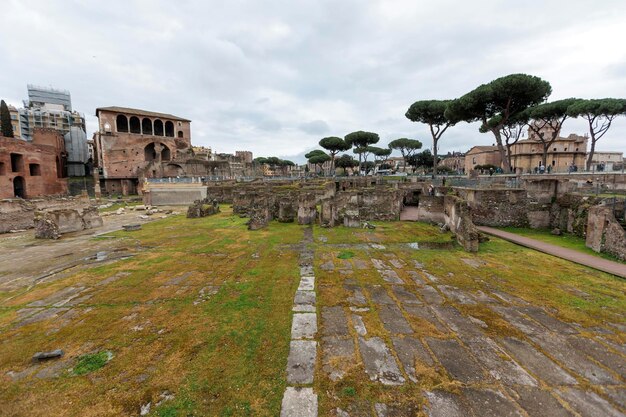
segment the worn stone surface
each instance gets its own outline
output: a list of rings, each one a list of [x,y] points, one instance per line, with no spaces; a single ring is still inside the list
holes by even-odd
[[[393,334],[408,334],[413,333],[413,330],[402,314],[401,310],[395,305],[389,305],[385,304],[378,307],[378,313],[381,321],[386,330]]]
[[[445,296],[452,300],[465,305],[475,305],[476,301],[469,295],[462,291],[450,286],[444,285],[439,285],[439,290],[444,293]]]
[[[351,305],[360,306],[367,304],[367,301],[363,293],[361,288],[355,285],[345,285],[344,287],[351,295],[346,299]]]
[[[399,301],[404,304],[421,304],[421,302],[416,295],[409,291],[403,286],[396,285],[391,288],[394,294]]]
[[[495,380],[501,381],[507,385],[518,385],[537,386],[536,380],[531,376],[518,364],[500,348],[497,344],[487,337],[475,338],[464,341],[477,359]]]
[[[439,293],[432,287],[428,285],[425,285],[417,290],[419,293],[427,304],[439,304],[443,303],[443,299]]]
[[[287,387],[283,397],[280,417],[318,417],[318,399],[312,388],[305,388]]]
[[[322,324],[322,332],[324,336],[348,336],[348,323],[346,314],[342,306],[335,306],[333,307],[323,307],[321,312]]]
[[[588,417],[622,417],[625,415],[613,407],[610,403],[593,392],[580,390],[581,389],[570,388],[570,389],[557,390],[559,396],[566,400],[572,407],[576,411],[583,416]]]
[[[550,330],[562,334],[573,334],[578,333],[572,326],[560,320],[559,320],[545,312],[543,309],[536,307],[523,307],[519,310],[541,324]]]
[[[397,273],[393,270],[378,270],[379,273],[385,282],[391,283],[394,284],[402,284],[404,283],[400,278]]]
[[[313,381],[317,350],[317,342],[306,340],[292,340],[290,343],[290,349],[287,366],[287,380],[288,384],[311,384]]]
[[[438,315],[442,322],[446,323],[452,330],[464,337],[471,338],[484,336],[484,333],[477,324],[468,318],[462,315],[458,310],[453,307],[445,306],[433,306],[432,309]]]
[[[381,286],[376,285],[369,287],[370,296],[375,304],[383,305],[384,304],[391,304],[395,305],[395,303],[388,294],[386,289]]]
[[[410,380],[414,382],[418,382],[415,367],[416,361],[426,366],[433,366],[434,364],[433,360],[428,352],[417,338],[407,336],[403,338],[397,337],[392,338],[393,345],[397,355],[404,369]]]
[[[317,332],[317,315],[314,313],[298,313],[293,315],[292,326],[291,334],[292,340],[301,339],[310,339],[314,338]]]
[[[444,333],[449,333],[448,329],[442,324],[430,307],[423,305],[404,305],[403,307],[406,312],[411,316],[419,318],[426,321],[436,328],[439,332]]]
[[[354,314],[352,315],[352,319],[353,325],[355,330],[359,336],[366,336],[367,334],[367,330],[361,316]]]
[[[626,380],[626,359],[616,353],[611,352],[609,349],[592,339],[575,336],[571,336],[567,338],[569,344],[577,350],[582,352],[589,356]]]
[[[542,417],[546,416],[555,417],[573,417],[573,414],[564,408],[548,391],[542,390],[536,387],[520,386],[514,388],[513,395],[516,400],[525,411],[532,417]]]
[[[372,258],[371,261],[374,266],[374,268],[380,270],[391,269],[389,265],[387,265],[384,261],[377,259]]]
[[[513,401],[512,401],[499,391],[488,389],[483,389],[463,388],[463,392],[470,407],[476,416],[487,417],[523,417],[523,415]]]
[[[450,339],[438,339],[428,338],[425,340],[439,361],[444,367],[451,377],[464,383],[478,383],[487,380],[486,374],[476,360],[472,357],[468,351],[459,344],[456,340]]]
[[[502,342],[508,352],[525,368],[544,381],[552,385],[568,385],[577,384],[576,380],[572,376],[543,354],[526,342],[513,338],[503,338]]]
[[[416,416],[419,411],[419,406],[415,404],[409,403],[402,404],[392,403],[393,404],[376,403],[374,406],[375,412],[376,417],[405,417]]]
[[[377,337],[366,339],[359,336],[359,346],[366,372],[372,381],[378,381],[385,385],[399,385],[404,384],[405,380],[400,371],[390,350],[383,340]]]
[[[315,279],[313,276],[302,276],[299,284],[298,291],[314,291]]]
[[[322,352],[322,365],[323,369],[328,375],[331,380],[335,381],[341,379],[350,368],[355,366],[355,347],[352,339],[349,339],[337,337],[324,337],[321,342]]]
[[[428,391],[423,393],[429,403],[422,408],[428,417],[465,417],[470,416],[470,412],[464,404],[460,400],[460,396],[444,391],[437,390],[439,391]]]

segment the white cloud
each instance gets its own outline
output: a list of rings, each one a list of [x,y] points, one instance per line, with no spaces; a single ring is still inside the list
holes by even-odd
[[[626,35],[626,2],[611,0],[591,9],[587,0],[530,1],[519,3],[490,0],[463,2],[448,0],[428,3],[411,1],[305,0],[291,3],[277,0],[185,1],[76,1],[63,5],[43,0],[9,0],[0,16],[0,37],[11,40],[0,44],[4,70],[0,73],[0,90],[6,100],[18,106],[25,97],[28,82],[71,90],[74,107],[87,115],[89,135],[95,128],[94,108],[102,106],[117,105],[171,113],[192,119],[192,142],[226,152],[248,148],[258,155],[300,155],[315,147],[322,136],[342,136],[357,129],[379,132],[382,145],[398,137],[413,137],[430,144],[428,129],[405,119],[404,112],[415,100],[453,98],[504,74],[526,72],[551,81],[554,99],[569,97],[617,97],[626,95],[626,57],[621,46]],[[444,134],[440,151],[466,150],[474,145],[494,142],[491,136],[478,133],[476,125],[459,124]],[[618,119],[599,145],[601,149],[625,151],[626,117]],[[584,122],[577,120],[566,123],[565,132],[585,133]]]

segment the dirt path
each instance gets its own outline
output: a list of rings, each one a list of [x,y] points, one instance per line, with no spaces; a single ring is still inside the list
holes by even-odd
[[[516,244],[530,248],[551,255],[583,265],[624,278],[626,278],[626,265],[570,249],[565,248],[514,234],[489,227],[483,226],[476,227],[482,232],[496,236]]]

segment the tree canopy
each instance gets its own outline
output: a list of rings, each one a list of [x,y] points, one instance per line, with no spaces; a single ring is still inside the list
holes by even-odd
[[[328,151],[330,155],[331,161],[331,170],[334,170],[335,162],[335,157],[339,152],[348,150],[352,147],[345,140],[339,137],[327,137],[320,140],[319,143],[320,146]]]
[[[323,151],[318,149],[311,151],[306,154],[305,155],[309,163],[318,166],[320,166],[326,162],[331,160],[331,157]]]
[[[6,137],[14,137],[13,127],[12,126],[10,114],[8,107],[4,100],[0,100],[0,135]]]
[[[406,165],[410,165],[409,160],[412,156],[418,150],[422,148],[422,144],[419,140],[404,138],[400,138],[392,141],[388,144],[389,149],[394,150],[399,150],[404,160]]]
[[[590,150],[587,159],[586,166],[587,170],[591,169],[592,161],[597,141],[608,131],[614,118],[626,114],[626,99],[605,98],[603,99],[580,99],[567,108],[568,114],[572,117],[581,117],[587,120],[591,142]]]
[[[433,141],[433,151],[434,155],[433,162],[433,171],[436,175],[436,165],[438,161],[437,155],[438,149],[438,142],[441,137],[448,127],[453,126],[456,122],[448,119],[445,115],[446,110],[451,100],[423,100],[415,102],[411,105],[405,115],[410,121],[423,123],[428,125],[430,130]]]
[[[354,148],[353,152],[359,155],[359,167],[361,163],[363,157],[367,163],[367,157],[370,152],[367,148],[372,145],[378,143],[380,139],[378,134],[372,132],[362,131],[355,131],[345,136],[345,142]]]
[[[253,160],[254,163],[262,165],[266,164],[271,166],[274,167],[295,166],[295,163],[289,160],[284,160],[277,157],[258,157]]]
[[[450,102],[444,114],[447,119],[454,123],[462,121],[469,122],[482,121],[481,132],[490,131],[494,134],[506,171],[510,171],[510,167],[505,154],[501,133],[501,128],[509,124],[511,119],[528,108],[539,104],[546,100],[552,91],[550,84],[538,77],[525,74],[511,74],[482,85],[460,97]]]
[[[342,168],[346,169],[347,168],[353,168],[359,165],[359,162],[355,160],[352,156],[347,154],[342,154],[336,161],[336,166]]]

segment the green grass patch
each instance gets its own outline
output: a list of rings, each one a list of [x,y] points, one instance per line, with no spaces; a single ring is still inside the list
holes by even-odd
[[[96,353],[83,355],[79,358],[77,363],[72,370],[73,374],[78,376],[87,374],[97,370],[103,367],[111,360],[113,356],[111,352],[107,351],[101,351]]]
[[[354,252],[348,251],[342,251],[338,254],[337,258],[342,259],[350,259],[354,257],[355,256]]]

